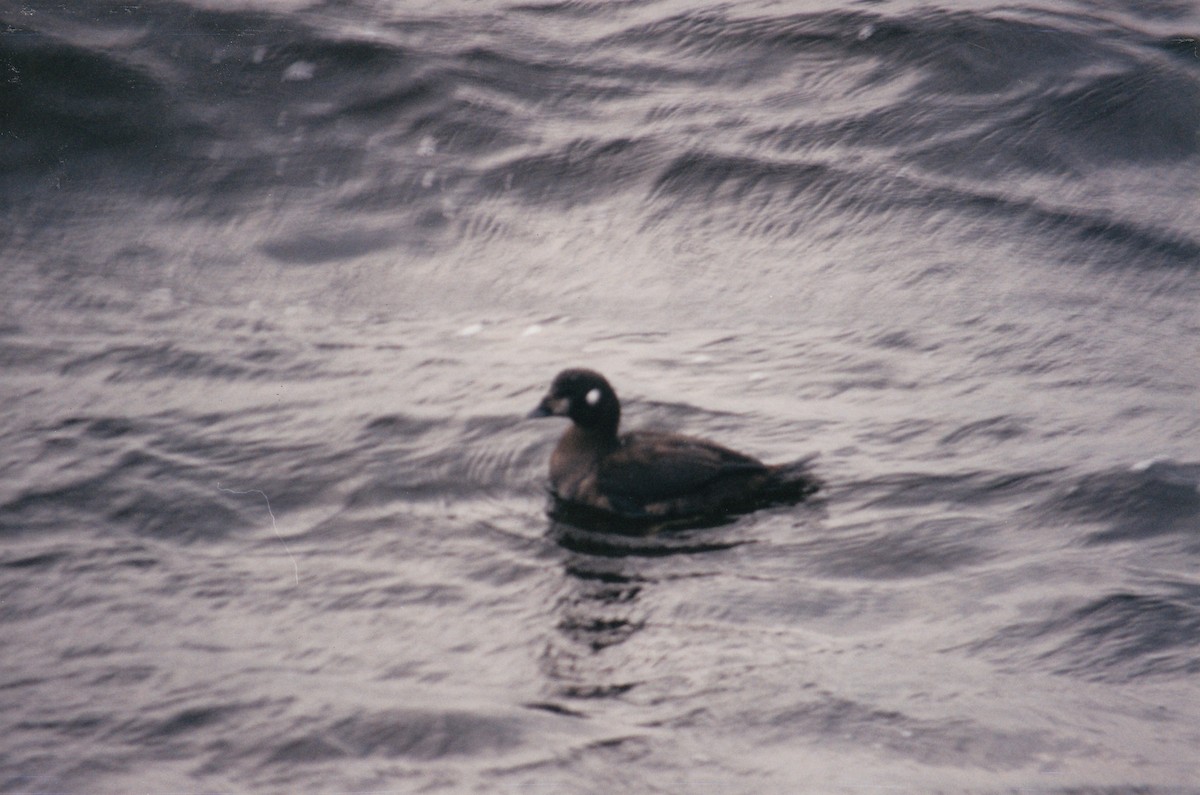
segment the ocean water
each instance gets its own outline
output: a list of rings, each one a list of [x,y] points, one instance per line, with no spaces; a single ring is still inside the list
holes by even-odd
[[[0,3],[0,791],[7,793],[1197,792],[1200,784],[1200,13],[1193,2],[1088,0],[1021,2],[435,2],[211,0],[124,3]],[[821,494],[722,524],[628,538],[547,519],[546,462],[562,424],[523,419],[561,367],[601,369],[623,397],[625,424],[700,434],[773,462],[816,453]]]

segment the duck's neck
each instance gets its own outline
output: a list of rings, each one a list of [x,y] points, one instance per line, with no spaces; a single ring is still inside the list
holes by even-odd
[[[572,424],[561,437],[552,455],[551,462],[552,476],[556,478],[583,465],[590,469],[603,457],[618,447],[619,443],[614,431],[602,431],[592,428],[585,428]]]
[[[569,452],[576,456],[590,456],[598,458],[610,452],[618,447],[619,443],[615,427],[596,428],[592,427],[587,428],[572,424],[565,432],[559,442],[558,449],[564,453]]]

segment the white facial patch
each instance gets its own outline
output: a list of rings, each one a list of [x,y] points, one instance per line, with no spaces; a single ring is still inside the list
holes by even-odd
[[[600,402],[601,396],[601,392],[598,388],[594,388],[585,395],[585,400],[588,405],[594,407]]]

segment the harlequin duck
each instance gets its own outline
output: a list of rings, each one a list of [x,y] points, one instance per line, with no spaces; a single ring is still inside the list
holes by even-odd
[[[810,459],[773,466],[706,440],[664,432],[637,431],[618,436],[620,405],[616,393],[605,378],[595,371],[574,368],[560,372],[531,417],[564,416],[573,420],[553,452],[550,463],[550,485],[556,500],[631,518],[668,518],[740,513],[775,502],[796,501],[818,490],[818,484],[805,467]]]

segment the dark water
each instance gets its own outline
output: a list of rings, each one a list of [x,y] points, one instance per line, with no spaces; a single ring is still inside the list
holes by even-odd
[[[1192,2],[901,3],[480,2],[103,2],[0,4],[0,397],[0,791],[17,793],[406,792],[1181,792],[1200,788],[1200,95],[1200,13]],[[561,425],[523,420],[557,370],[571,364],[602,369],[625,398],[627,422],[702,434],[775,462],[815,452],[827,489],[809,504],[765,510],[724,526],[633,539],[570,528],[544,516],[545,462]]]

